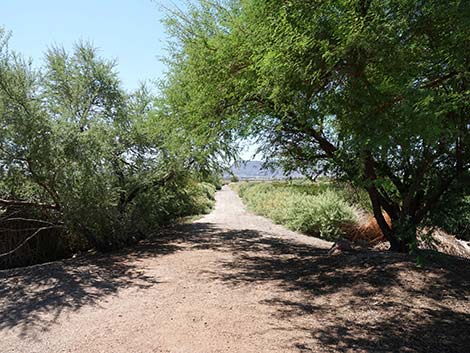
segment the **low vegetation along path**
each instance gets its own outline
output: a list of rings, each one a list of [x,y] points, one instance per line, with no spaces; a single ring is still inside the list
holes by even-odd
[[[468,334],[470,330],[469,285],[468,262],[451,259],[447,265],[419,270],[407,256],[362,252],[327,256],[328,242],[294,233],[248,212],[234,192],[226,187],[216,195],[217,201],[214,212],[191,224],[168,229],[153,240],[121,253],[110,255],[90,255],[48,264],[0,272],[0,352],[180,352],[184,353],[209,352],[380,352],[469,352]]]

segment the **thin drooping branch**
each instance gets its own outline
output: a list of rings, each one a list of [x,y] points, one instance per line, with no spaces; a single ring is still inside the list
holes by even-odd
[[[142,185],[138,186],[130,192],[125,200],[123,200],[124,204],[123,207],[131,202],[137,197],[139,193],[147,190],[151,187],[157,187],[162,186],[167,182],[172,179],[175,175],[176,174],[172,171],[165,175],[161,178],[147,185]]]
[[[0,205],[5,206],[21,206],[38,208],[47,209],[58,209],[57,205],[53,204],[49,204],[36,202],[17,200],[12,200],[0,199]]]
[[[48,226],[39,228],[31,235],[24,240],[17,246],[13,249],[5,253],[0,254],[0,258],[3,258],[11,255],[18,251],[20,249],[32,239],[36,236],[42,231],[50,229],[58,228],[62,228],[63,227],[59,225],[56,225],[52,226]]]
[[[60,210],[61,206],[60,208],[59,196],[56,191],[50,188],[50,186],[45,183],[46,182],[41,181],[37,174],[35,172],[31,162],[27,157],[26,159],[26,164],[27,162],[28,169],[32,175],[34,181],[46,191],[55,203],[55,208],[59,210]]]
[[[60,222],[56,223],[54,223],[44,220],[38,219],[34,219],[21,217],[9,217],[1,220],[4,222],[14,221],[29,222],[33,222],[45,224],[52,226],[55,226],[63,223]]]

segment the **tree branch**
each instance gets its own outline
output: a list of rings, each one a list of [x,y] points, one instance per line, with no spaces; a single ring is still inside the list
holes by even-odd
[[[29,201],[13,200],[0,199],[0,205],[7,206],[21,206],[32,207],[48,209],[58,209],[57,205],[53,204],[38,203]]]
[[[62,228],[62,226],[56,225],[54,226],[52,226],[42,227],[36,230],[33,234],[28,237],[23,241],[16,247],[13,249],[5,253],[1,254],[0,253],[0,258],[1,258],[9,256],[13,254],[21,248],[29,241],[39,234],[41,231],[49,229],[58,228]]]

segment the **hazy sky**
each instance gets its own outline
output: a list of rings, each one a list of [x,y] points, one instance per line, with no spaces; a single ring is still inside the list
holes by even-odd
[[[62,45],[68,49],[72,47],[74,42],[81,40],[88,40],[100,49],[101,56],[118,60],[118,69],[124,87],[129,90],[136,88],[140,80],[155,79],[160,78],[166,67],[158,60],[164,53],[166,35],[161,20],[165,15],[161,5],[169,6],[173,3],[180,5],[182,1],[158,0],[154,1],[150,0],[0,0],[0,25],[11,31],[13,36],[10,41],[10,48],[32,58],[36,65],[40,65],[44,54],[48,47],[55,44]]]

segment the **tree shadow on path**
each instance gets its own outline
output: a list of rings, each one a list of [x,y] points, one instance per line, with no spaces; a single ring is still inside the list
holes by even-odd
[[[75,311],[86,305],[98,305],[100,300],[112,295],[116,295],[119,291],[125,288],[147,289],[159,283],[158,278],[145,274],[136,260],[151,257],[161,256],[176,251],[177,247],[161,244],[145,243],[132,249],[112,254],[105,254],[85,255],[75,259],[71,259],[23,268],[0,271],[0,330],[6,330],[20,327],[22,337],[46,330],[63,314],[71,311]]]
[[[369,251],[357,251],[329,257],[326,249],[321,249],[251,230],[222,231],[209,224],[200,223],[175,230],[173,235],[191,249],[210,249],[229,252],[235,255],[231,260],[225,260],[221,265],[223,269],[210,273],[211,279],[223,282],[230,286],[253,285],[277,286],[283,293],[261,302],[276,309],[276,319],[302,333],[297,341],[291,343],[292,351],[309,352],[325,351],[343,352],[470,352],[470,262],[465,259],[443,255],[428,257],[426,268],[418,268],[414,257],[408,255]]]
[[[196,223],[165,229],[153,238],[132,249],[109,255],[95,255],[27,268],[0,272],[0,331],[20,327],[25,336],[31,329],[47,329],[64,313],[77,310],[86,305],[99,305],[100,301],[126,288],[147,289],[159,284],[158,279],[142,270],[139,260],[167,255],[179,251],[211,250],[231,253],[232,256],[223,259],[212,272],[200,274],[230,286],[265,286],[276,291],[260,302],[275,311],[273,322],[279,330],[294,330],[296,338],[291,341],[289,346],[292,351],[311,352],[470,352],[468,336],[470,329],[470,266],[468,261],[453,257],[445,257],[443,262],[430,264],[424,269],[417,268],[412,256],[366,251],[348,253],[337,256],[329,256],[326,250],[254,230],[224,230],[211,223]]]

